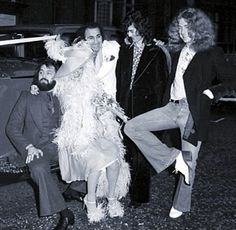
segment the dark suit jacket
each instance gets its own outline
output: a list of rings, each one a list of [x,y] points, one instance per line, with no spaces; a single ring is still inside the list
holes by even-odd
[[[25,149],[27,145],[32,144],[36,147],[42,147],[48,143],[42,143],[46,140],[42,138],[43,119],[42,110],[42,104],[45,102],[40,95],[33,95],[29,92],[23,91],[20,96],[10,115],[6,128],[6,132],[11,141],[21,155],[25,159],[27,155],[27,150]],[[53,116],[56,120],[57,128],[59,125],[59,121],[60,111],[59,102],[55,96],[53,100],[54,102],[54,109],[55,111]]]
[[[202,94],[204,90],[209,89],[212,91],[216,100],[225,95],[232,94],[235,89],[235,84],[236,72],[234,67],[229,65],[225,60],[223,52],[221,48],[216,47],[212,47],[204,51],[197,52],[190,63],[185,72],[183,76],[186,94],[187,99],[189,106],[194,122],[196,131],[192,137],[192,142],[196,143],[197,139],[203,141],[207,138],[210,110],[210,106],[211,102],[208,97]],[[171,85],[174,79],[180,52],[173,54],[172,61],[172,70],[171,75],[167,84],[167,89],[165,93],[164,100],[164,104],[168,103],[170,96],[170,91]]]
[[[133,88],[130,92],[129,86],[130,87],[133,59],[133,47],[122,45],[120,50],[119,57],[117,64],[116,72],[117,78],[117,100],[124,109],[126,113],[129,117],[133,117],[148,111],[155,108],[160,107],[163,97],[164,91],[166,84],[167,80],[168,70],[166,62],[166,57],[163,51],[158,47],[154,45],[146,45],[141,56],[139,64],[136,73],[133,84]]]

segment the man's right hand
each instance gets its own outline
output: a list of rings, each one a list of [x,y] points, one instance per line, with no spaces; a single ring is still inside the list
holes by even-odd
[[[39,157],[41,156],[42,158],[43,154],[42,150],[39,149],[33,146],[30,146],[28,149],[28,154],[26,160],[26,164],[29,164],[32,160],[33,162],[34,157],[40,158]]]
[[[38,95],[39,93],[39,89],[37,85],[31,85],[30,89],[30,93],[34,95]]]

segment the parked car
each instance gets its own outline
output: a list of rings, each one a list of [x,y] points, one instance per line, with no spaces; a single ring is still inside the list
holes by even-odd
[[[44,47],[44,42],[41,41],[37,42],[27,43],[12,45],[0,46],[0,106],[1,110],[0,117],[0,158],[7,156],[16,155],[15,150],[9,141],[5,133],[5,127],[10,113],[19,95],[22,90],[29,90],[29,88],[36,70],[42,61],[47,56]],[[22,38],[39,37],[46,35],[56,35],[60,34],[61,38],[67,42],[70,43],[73,38],[76,31],[82,25],[76,24],[58,24],[54,25],[36,25],[8,26],[0,27],[0,40],[6,40]],[[105,27],[104,30],[106,36],[105,39],[119,40],[121,33],[117,28]]]

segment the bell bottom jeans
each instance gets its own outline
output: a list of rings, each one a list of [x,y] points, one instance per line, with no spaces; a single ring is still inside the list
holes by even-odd
[[[128,121],[124,127],[124,131],[129,138],[136,144],[146,158],[158,173],[164,170],[173,163],[180,152],[178,149],[169,147],[160,141],[151,131],[158,131],[179,128],[181,133],[181,137],[182,151],[186,151],[191,152],[192,158],[188,163],[191,168],[190,179],[190,185],[185,184],[182,174],[180,176],[174,198],[173,203],[173,207],[180,211],[185,212],[190,211],[191,203],[191,194],[195,175],[196,161],[198,157],[198,153],[200,149],[201,144],[200,140],[196,146],[195,146],[183,139],[183,137],[188,119],[191,115],[189,109],[186,99],[181,99],[179,103],[169,102],[166,106],[149,111],[134,118]]]

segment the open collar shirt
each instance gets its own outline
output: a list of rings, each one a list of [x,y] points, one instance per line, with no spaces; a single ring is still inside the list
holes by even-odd
[[[184,98],[186,98],[186,94],[184,84],[183,76],[188,66],[196,53],[195,51],[186,46],[181,50],[181,51],[178,62],[176,71],[175,78],[172,84],[171,89],[171,93],[170,98],[174,100],[180,100]]]

